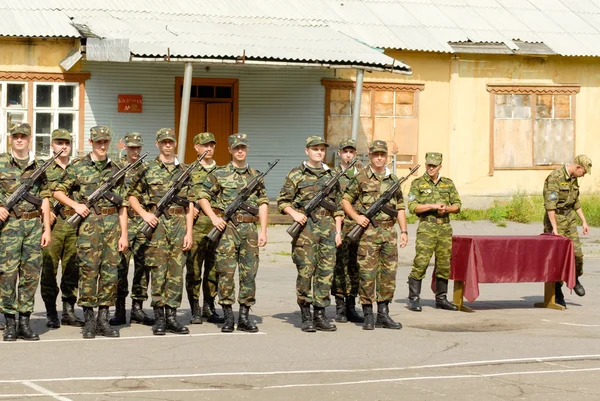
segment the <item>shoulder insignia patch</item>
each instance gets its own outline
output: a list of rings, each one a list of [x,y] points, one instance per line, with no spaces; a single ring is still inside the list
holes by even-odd
[[[414,201],[416,198],[415,194],[411,193],[408,196],[408,201]]]
[[[557,192],[553,191],[551,192],[549,192],[548,197],[549,200],[554,201],[558,199],[558,195]]]

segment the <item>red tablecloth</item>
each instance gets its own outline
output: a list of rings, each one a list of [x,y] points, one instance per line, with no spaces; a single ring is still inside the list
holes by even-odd
[[[539,282],[564,281],[568,288],[572,289],[576,282],[575,271],[574,248],[571,240],[565,237],[548,234],[533,236],[453,236],[453,242],[450,279],[464,282],[464,298],[471,303],[479,296],[478,283]]]

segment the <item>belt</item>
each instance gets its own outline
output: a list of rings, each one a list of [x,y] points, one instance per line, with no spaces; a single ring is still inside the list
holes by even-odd
[[[115,207],[104,207],[100,209],[100,215],[109,215],[113,214],[117,212],[117,208]]]
[[[374,222],[376,223],[378,227],[387,228],[393,227],[396,222],[395,220],[391,220],[377,221],[375,220]]]
[[[442,224],[449,223],[450,221],[449,217],[439,217],[432,215],[427,215],[425,216],[420,216],[419,218],[421,222],[425,221],[434,223],[438,224]]]
[[[560,214],[564,216],[566,216],[574,209],[570,209],[570,208],[568,209],[555,209],[555,213],[558,214]]]
[[[332,212],[326,209],[321,209],[313,213],[314,216],[321,217],[325,217],[332,216]]]
[[[259,218],[256,216],[252,216],[240,214],[235,214],[231,219],[231,221],[239,223],[255,223],[259,221]],[[224,216],[223,215],[223,211],[219,209],[214,209],[215,214],[220,217]]]
[[[12,212],[11,210],[11,215],[16,218],[22,219],[26,219],[24,220],[35,218],[41,216],[41,214],[39,211],[23,212],[22,212],[20,217],[17,217],[13,210]]]
[[[171,207],[167,210],[169,214],[176,215],[184,215],[187,213],[186,212],[185,208],[181,207]],[[154,212],[156,209],[156,205],[154,205],[149,208],[150,213],[151,212]]]

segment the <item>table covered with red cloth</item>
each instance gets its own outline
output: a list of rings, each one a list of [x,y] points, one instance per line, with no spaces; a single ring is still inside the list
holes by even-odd
[[[568,288],[572,289],[576,283],[574,252],[572,241],[568,238],[549,234],[544,234],[533,236],[469,236],[463,235],[453,236],[450,279],[464,282],[464,298],[471,303],[479,296],[479,283],[551,282],[564,281]]]

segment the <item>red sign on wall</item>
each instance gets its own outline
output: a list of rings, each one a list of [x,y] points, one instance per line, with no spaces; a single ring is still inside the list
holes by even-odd
[[[142,113],[142,95],[126,94],[118,94],[118,112],[123,113]]]

